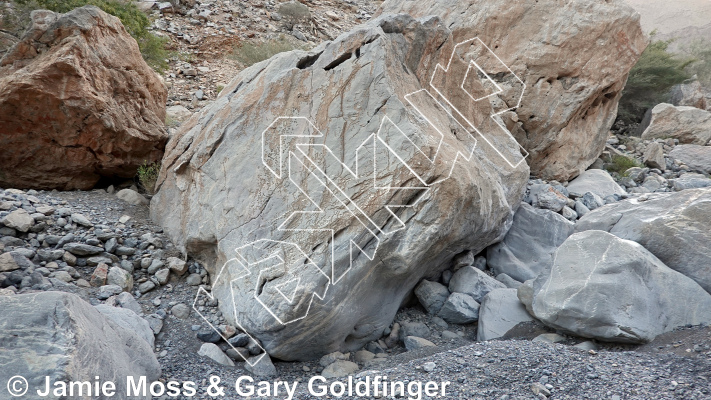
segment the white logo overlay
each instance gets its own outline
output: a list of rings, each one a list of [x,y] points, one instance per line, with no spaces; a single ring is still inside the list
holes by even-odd
[[[450,178],[456,164],[460,159],[467,162],[472,160],[477,141],[472,132],[485,141],[513,169],[517,168],[529,154],[519,145],[519,152],[500,151],[495,140],[488,138],[466,112],[457,108],[452,100],[445,95],[442,82],[448,77],[463,77],[456,93],[449,93],[453,99],[467,96],[474,102],[485,101],[505,91],[487,71],[504,71],[513,78],[516,104],[512,107],[495,106],[503,102],[494,102],[494,112],[490,117],[510,144],[516,141],[501,120],[500,115],[519,107],[525,90],[525,83],[507,66],[477,37],[455,44],[447,65],[437,64],[428,87],[405,95],[404,99],[439,137],[433,142],[434,153],[426,151],[413,141],[384,113],[380,118],[380,127],[355,149],[355,166],[348,167],[326,144],[315,144],[310,141],[325,137],[312,121],[302,116],[282,116],[275,119],[262,133],[261,161],[264,168],[276,179],[289,179],[311,202],[310,211],[294,211],[277,227],[278,231],[331,231],[330,265],[319,267],[300,246],[294,243],[265,238],[248,243],[235,249],[236,256],[225,263],[212,281],[212,288],[223,276],[231,276],[230,289],[235,301],[234,283],[258,271],[257,285],[272,276],[286,276],[285,282],[275,287],[281,298],[279,304],[270,306],[259,299],[259,287],[254,290],[254,298],[282,325],[296,323],[307,316],[314,299],[323,300],[329,287],[337,284],[351,269],[354,257],[361,254],[373,261],[382,237],[407,228],[395,212],[397,208],[414,207],[422,196],[410,204],[387,204],[382,207],[395,221],[390,229],[379,226],[343,188],[342,176],[362,182],[372,180],[373,189],[426,191]],[[305,176],[318,187],[324,189],[361,224],[358,228],[361,236],[358,240],[351,240],[349,247],[351,265],[338,265],[334,260],[334,229],[294,228],[300,220],[316,214],[323,216],[325,212],[314,199],[309,189],[298,182]],[[437,122],[424,112],[426,104],[434,104],[458,124],[467,137],[460,139],[466,146],[466,151],[446,160],[440,151],[445,137]],[[447,174],[432,182],[427,182],[421,177],[422,165],[407,164],[389,144],[388,132],[395,132],[408,139],[420,160],[431,166],[436,161],[448,168]],[[380,186],[376,177],[377,164],[375,157],[376,152],[386,152],[416,178],[414,186],[398,187]],[[201,287],[193,304],[194,310],[229,344],[227,339],[197,307],[201,295],[213,299],[213,295]],[[476,54],[488,53],[478,64],[474,59],[465,64],[454,55],[465,49],[475,49]],[[476,98],[470,89],[472,75],[476,75],[482,82],[488,94]],[[307,270],[320,275],[324,284],[305,286],[300,276]],[[313,153],[337,166],[340,178],[336,179],[331,171],[312,158]],[[293,306],[298,293],[309,293],[313,293],[307,305],[301,304],[298,312],[294,312]],[[248,359],[234,349],[250,365],[255,366],[267,353],[258,340],[253,340],[263,352],[258,356]],[[240,323],[236,301],[233,308],[237,327],[253,339]],[[268,138],[277,137],[278,148],[274,149]],[[285,151],[287,141],[296,143],[293,150]],[[308,132],[308,134],[287,134],[283,132]],[[235,271],[244,271],[235,277]],[[359,243],[370,243],[366,247]],[[224,273],[227,268],[232,274]]]

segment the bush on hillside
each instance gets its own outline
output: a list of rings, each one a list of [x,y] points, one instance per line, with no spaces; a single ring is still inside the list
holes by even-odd
[[[248,67],[262,61],[266,60],[279,53],[289,51],[296,49],[303,49],[302,47],[295,45],[283,36],[277,38],[265,41],[255,41],[245,42],[237,46],[232,52],[231,57],[242,63],[246,67]]]
[[[699,81],[703,84],[708,86],[711,85],[711,41],[697,40],[690,44],[686,50],[694,60],[688,67],[688,71],[692,74],[697,75]]]
[[[670,41],[654,41],[646,49],[635,66],[631,69],[627,83],[623,91],[619,107],[619,117],[628,122],[639,122],[647,109],[666,100],[670,90],[675,85],[681,83],[691,77],[686,68],[695,61],[690,58],[681,58],[667,51]]]
[[[28,27],[30,22],[29,15],[30,11],[36,9],[46,9],[60,13],[65,13],[79,7],[87,5],[94,5],[106,12],[119,18],[128,32],[137,42],[144,58],[148,65],[160,72],[167,68],[166,58],[169,56],[166,46],[168,39],[155,35],[148,30],[151,22],[146,14],[139,10],[134,3],[117,0],[13,0],[11,3],[15,12],[6,12],[3,16],[3,25],[8,24],[8,31],[18,35]]]

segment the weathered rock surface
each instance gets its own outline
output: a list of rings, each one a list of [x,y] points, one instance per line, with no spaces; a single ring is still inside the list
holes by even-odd
[[[599,169],[592,169],[584,172],[576,178],[567,186],[567,190],[571,193],[577,193],[580,195],[590,192],[604,199],[605,197],[613,195],[622,195],[627,194],[625,190],[617,184],[607,171]]]
[[[543,268],[550,264],[555,250],[574,232],[574,224],[558,214],[548,210],[535,208],[523,202],[514,216],[512,227],[501,242],[491,246],[487,250],[487,264],[496,275],[505,274],[514,279],[521,282],[535,278]]]
[[[489,293],[483,300],[480,307],[477,334],[477,340],[482,341],[490,340],[500,338],[520,323],[535,321],[528,312],[517,296],[517,289],[497,289]]]
[[[166,90],[160,78],[143,60],[136,42],[127,32],[118,19],[91,5],[62,15],[40,10],[32,13],[32,25],[21,40],[0,61],[0,171],[0,187],[62,189],[90,189],[102,176],[128,178],[134,176],[139,164],[160,160],[167,135],[164,129]]]
[[[662,103],[655,106],[652,110],[650,125],[645,130],[642,134],[642,139],[671,138],[678,139],[680,143],[685,144],[707,145],[711,140],[711,112],[688,106],[675,106],[666,103]]]
[[[711,146],[689,145],[680,145],[672,149],[669,155],[672,159],[687,165],[691,170],[701,172],[707,174],[711,174]]]
[[[668,267],[694,280],[711,294],[711,250],[709,243],[711,236],[711,188],[686,190],[670,194],[655,194],[643,203],[635,199],[622,201],[590,212],[576,224],[575,231],[600,230],[609,232],[621,238],[637,242],[657,257]]]
[[[100,313],[120,326],[134,333],[145,341],[153,349],[155,341],[153,330],[151,328],[149,323],[138,315],[133,311],[127,308],[114,307],[103,304],[95,306],[95,307]]]
[[[471,323],[477,320],[480,306],[471,296],[461,293],[452,293],[447,299],[443,306],[440,310],[438,316],[445,320],[447,322],[455,324],[466,324]]]
[[[711,323],[711,294],[707,293],[693,280],[667,267],[657,258],[638,243],[622,239],[603,231],[592,230],[572,235],[557,251],[553,264],[533,280],[525,282],[519,291],[533,293],[520,296],[527,308],[535,317],[548,326],[581,336],[607,341],[637,343],[648,342],[660,334],[682,326]]]
[[[286,360],[310,359],[336,350],[351,351],[379,338],[385,328],[389,326],[402,300],[424,276],[433,276],[450,267],[453,256],[469,249],[476,253],[502,237],[521,198],[529,169],[523,163],[513,170],[507,160],[522,160],[518,145],[489,116],[497,109],[489,103],[462,97],[455,104],[469,120],[486,121],[483,131],[498,148],[478,140],[471,162],[458,161],[448,180],[455,154],[472,151],[472,139],[451,116],[420,89],[428,88],[436,65],[451,59],[455,43],[447,29],[435,18],[414,19],[403,15],[379,18],[307,53],[300,51],[283,53],[243,71],[224,89],[215,103],[185,123],[169,142],[159,178],[159,191],[151,201],[151,214],[179,246],[208,266],[223,315],[232,320],[236,303],[244,329],[257,336],[271,355]],[[458,53],[449,75],[441,79],[444,88],[459,90],[473,53]],[[261,261],[270,254],[278,254],[285,263],[260,278]],[[445,135],[441,137],[403,97],[420,90],[412,100]],[[330,178],[329,190],[305,169],[305,164],[316,165]],[[373,154],[377,155],[377,187],[417,187],[393,191],[373,187]],[[237,262],[225,263],[234,258],[237,247],[248,261],[249,275]],[[442,145],[433,164],[412,143],[418,143],[427,154],[435,154],[439,139]],[[344,208],[334,193],[348,197],[359,210]],[[397,220],[383,206],[409,203],[413,207],[396,208]],[[352,168],[360,158],[358,177],[351,175],[336,158]],[[485,89],[478,80],[470,80],[471,90],[481,94]],[[373,132],[390,146],[370,145]],[[283,115],[307,117],[313,126],[304,119],[275,119]],[[262,131],[265,139],[264,158],[271,170],[262,164]],[[235,299],[230,293],[230,281],[241,275],[233,284]],[[278,134],[302,134],[280,140]],[[421,181],[433,183],[428,191],[422,187]],[[267,304],[279,319],[271,315],[261,303]],[[284,302],[291,293],[296,297],[293,303]],[[280,323],[304,316],[298,323]],[[411,169],[392,156],[394,151]]]
[[[146,375],[148,383],[157,380],[161,374],[161,369],[151,347],[143,338],[103,315],[88,303],[74,295],[60,292],[44,292],[11,296],[0,296],[0,307],[3,311],[3,316],[0,320],[0,341],[3,345],[3,350],[0,354],[0,378],[6,383],[12,376],[20,375],[26,378],[31,388],[44,388],[45,377],[49,376],[51,381],[68,380],[93,382],[97,375],[102,382],[111,381],[116,383],[117,393],[126,393],[126,377],[131,376],[137,380]]]
[[[628,73],[646,46],[646,40],[640,26],[638,14],[621,0],[603,2],[590,0],[561,3],[555,0],[528,2],[457,0],[422,0],[418,1],[388,0],[382,4],[381,13],[405,12],[414,16],[439,15],[452,31],[457,42],[477,37],[493,50],[512,71],[526,83],[526,90],[521,104],[506,122],[523,147],[531,154],[528,160],[533,174],[544,179],[570,180],[590,166],[603,150],[609,129],[616,118],[618,101]],[[517,100],[510,85],[504,85],[500,99],[513,107]],[[503,69],[499,72],[511,76],[507,70]]]
[[[501,288],[505,288],[504,284],[496,280],[490,276],[476,268],[469,266],[461,269],[454,274],[451,279],[449,285],[450,292],[455,293],[463,293],[472,297],[475,301],[480,302],[486,294],[495,289]]]

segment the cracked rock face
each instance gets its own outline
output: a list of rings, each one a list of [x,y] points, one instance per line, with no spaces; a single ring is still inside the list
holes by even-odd
[[[693,280],[671,269],[638,243],[622,239],[604,231],[590,230],[570,236],[556,252],[554,262],[535,279],[527,281],[518,290],[519,297],[531,314],[548,326],[580,336],[613,342],[641,343],[650,341],[660,334],[687,325],[708,324],[711,320],[711,295],[705,291]]]
[[[86,6],[61,15],[41,9],[32,13],[32,25],[21,40],[0,59],[0,187],[68,190],[92,188],[102,176],[129,178],[134,176],[139,165],[160,160],[167,137],[164,125],[167,91],[161,79],[143,60],[136,41],[128,34],[118,19],[92,6]]]
[[[273,357],[288,360],[314,359],[335,351],[352,351],[382,336],[405,297],[423,277],[433,277],[449,267],[453,257],[468,248],[477,253],[503,236],[521,199],[529,171],[522,161],[519,146],[491,115],[500,110],[500,101],[475,74],[465,79],[471,58],[493,59],[477,44],[456,48],[449,30],[435,16],[416,20],[404,14],[376,19],[312,50],[283,53],[246,69],[233,79],[213,105],[191,118],[168,143],[156,194],[151,203],[151,215],[183,250],[207,264],[215,296],[226,319],[256,336]],[[438,62],[446,66],[451,57],[450,68],[437,74],[433,84],[448,96],[444,100],[429,84]],[[487,140],[472,129],[469,123],[476,124]],[[463,80],[470,96],[461,90]]]
[[[616,117],[618,102],[629,71],[648,44],[639,23],[639,15],[621,0],[602,1],[592,0],[562,2],[555,0],[544,0],[520,2],[497,0],[483,2],[474,0],[422,0],[418,1],[386,0],[379,13],[407,13],[414,16],[438,15],[453,32],[455,41],[478,37],[498,55],[527,85],[520,107],[505,120],[514,135],[530,154],[528,161],[533,175],[545,179],[570,180],[590,166],[603,150],[608,133]],[[504,95],[505,102],[511,100]]]

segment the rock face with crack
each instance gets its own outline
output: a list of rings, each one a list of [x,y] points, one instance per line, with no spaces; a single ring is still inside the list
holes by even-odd
[[[452,257],[469,248],[476,253],[503,237],[519,204],[529,172],[515,140],[491,117],[499,106],[484,95],[488,90],[479,78],[466,80],[468,90],[476,96],[453,96],[450,105],[437,93],[426,91],[438,63],[452,67],[435,78],[445,93],[459,93],[471,58],[481,56],[481,46],[457,47],[448,29],[435,16],[417,20],[404,14],[376,19],[308,52],[298,51],[283,53],[243,71],[224,89],[216,102],[188,121],[169,142],[158,182],[159,191],[151,201],[151,214],[182,249],[208,264],[215,294],[225,317],[254,334],[273,357],[289,360],[311,359],[330,352],[355,350],[382,336],[404,298],[423,277],[436,275],[450,266]],[[465,126],[477,120],[494,148]]]
[[[535,317],[548,326],[585,337],[614,342],[641,343],[650,341],[660,334],[683,326],[711,323],[711,295],[703,290],[696,282],[664,265],[659,259],[636,242],[621,239],[607,232],[594,230],[574,234],[557,250],[553,264],[545,270],[534,280],[527,281],[518,289],[519,297],[526,307]]]
[[[542,0],[531,2],[456,0],[422,0],[418,1],[388,0],[382,4],[381,13],[407,13],[414,16],[439,15],[452,31],[456,42],[478,37],[497,54],[508,67],[526,83],[526,90],[520,107],[505,117],[506,124],[530,155],[529,164],[534,175],[546,179],[569,180],[585,170],[601,153],[617,113],[617,105],[629,71],[648,44],[639,24],[639,14],[620,0],[607,1],[587,0],[562,3],[556,0]],[[499,86],[503,91],[499,99],[512,107],[516,101],[509,81]],[[498,73],[506,75],[508,71],[501,69]]]
[[[61,15],[41,9],[32,13],[32,25],[21,40],[0,59],[0,187],[71,190],[92,188],[102,176],[132,178],[141,164],[160,160],[167,137],[164,125],[167,91],[161,79],[143,60],[136,41],[129,35],[119,20],[92,6],[86,6]]]
[[[669,267],[694,280],[711,294],[711,248],[709,244],[711,240],[711,187],[686,190],[671,194],[658,194],[645,201],[635,199],[627,200],[597,209],[585,215],[575,226],[575,231],[602,230],[613,234],[623,239],[635,241],[643,246]]]
[[[30,294],[0,296],[0,307],[3,311],[3,317],[0,321],[0,341],[3,345],[3,350],[0,354],[0,379],[6,382],[15,374],[26,377],[30,387],[43,388],[46,375],[50,377],[50,381],[93,381],[97,375],[102,382],[111,381],[116,383],[117,393],[126,393],[126,377],[131,376],[137,381],[144,375],[149,383],[160,378],[161,369],[151,346],[139,335],[103,315],[88,303],[75,295],[59,292],[42,292]]]

